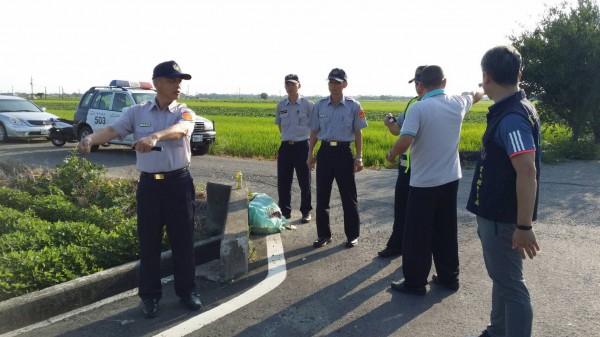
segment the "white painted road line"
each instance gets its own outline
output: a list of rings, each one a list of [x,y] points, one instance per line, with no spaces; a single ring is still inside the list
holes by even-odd
[[[274,234],[266,237],[268,260],[268,275],[263,281],[245,293],[211,310],[194,317],[194,318],[201,317],[204,324],[194,323],[194,330],[190,330],[186,333],[190,333],[213,321],[246,305],[267,293],[281,284],[286,277],[286,267],[284,254],[280,234]],[[80,308],[22,328],[1,334],[0,337],[14,337],[27,332],[48,326],[63,320],[98,308],[104,305],[137,295],[137,288],[125,292]],[[185,336],[175,330],[179,325],[156,336]],[[173,275],[160,279],[163,284],[171,280]],[[194,319],[191,319],[181,324],[185,324]],[[211,313],[206,316],[203,315]]]
[[[208,311],[202,313],[190,319],[159,334],[154,337],[170,337],[185,336],[243,307],[268,293],[277,287],[285,280],[287,273],[284,252],[280,234],[274,234],[266,237],[268,261],[268,273],[265,279],[255,286],[239,296]]]

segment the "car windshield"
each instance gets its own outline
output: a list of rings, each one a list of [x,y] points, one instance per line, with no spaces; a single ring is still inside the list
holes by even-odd
[[[156,93],[152,92],[147,92],[149,93],[132,93],[132,95],[136,103],[139,104],[146,101],[154,101],[155,97],[156,97]]]
[[[30,102],[26,100],[8,99],[2,99],[0,102],[0,112],[42,112],[37,106]]]

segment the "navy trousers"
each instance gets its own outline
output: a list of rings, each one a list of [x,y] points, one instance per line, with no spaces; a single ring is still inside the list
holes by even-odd
[[[410,169],[406,172],[407,168],[403,166],[399,166],[397,179],[395,187],[394,208],[394,220],[392,233],[387,243],[387,247],[397,250],[402,251],[406,212],[408,199],[410,176]]]
[[[142,175],[138,184],[137,195],[137,201],[138,233],[140,249],[139,288],[138,294],[143,300],[153,298],[160,299],[162,295],[160,262],[163,225],[166,228],[173,256],[174,284],[176,295],[183,296],[195,292],[195,259],[193,246],[194,242],[194,205],[195,195],[192,177],[188,171],[181,175],[160,180],[156,180]]]
[[[459,181],[457,180],[446,184],[434,187],[420,188],[410,186],[409,192],[403,243],[403,259],[402,264],[404,277],[406,285],[412,287],[424,287],[428,282],[427,278],[431,269],[432,259],[435,264],[436,272],[440,279],[451,281],[458,278],[459,270],[459,265],[457,231],[457,194]]]
[[[289,218],[291,213],[291,191],[294,172],[295,170],[300,190],[300,198],[301,196],[300,211],[303,216],[309,214],[312,209],[311,202],[311,176],[310,171],[306,163],[308,154],[308,141],[294,142],[292,143],[283,141],[280,146],[277,159],[277,183],[279,200],[278,204],[284,217]]]
[[[354,159],[352,150],[349,144],[334,146],[330,146],[325,142],[321,142],[321,146],[317,154],[317,166],[316,170],[317,190],[316,221],[318,238],[328,238],[332,236],[329,216],[330,202],[333,180],[336,181],[341,198],[344,215],[344,229],[347,240],[350,241],[359,237],[360,231],[359,224],[360,222],[358,210],[357,192],[354,173]]]

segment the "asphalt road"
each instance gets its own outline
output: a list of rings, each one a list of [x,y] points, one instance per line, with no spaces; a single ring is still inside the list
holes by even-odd
[[[361,223],[361,236],[357,248],[345,249],[341,205],[336,188],[332,194],[331,213],[334,236],[332,244],[316,251],[311,245],[316,236],[314,223],[299,225],[300,212],[294,211],[292,220],[299,228],[281,233],[287,269],[287,275],[283,283],[254,302],[194,332],[191,336],[453,336],[478,335],[488,321],[491,285],[484,268],[474,217],[464,210],[473,169],[464,169],[459,192],[459,244],[461,264],[461,289],[454,294],[432,284],[426,297],[417,297],[397,293],[389,289],[390,282],[402,278],[401,259],[383,260],[376,257],[377,251],[383,248],[391,231],[393,192],[396,170],[366,170],[357,174]],[[525,273],[534,304],[534,337],[600,336],[600,161],[575,161],[542,167],[539,220],[535,226],[542,252],[534,259],[525,262]],[[166,294],[161,303],[161,315],[149,321],[141,316],[138,297],[132,296],[94,310],[77,315],[23,335],[30,336],[153,336],[190,318],[195,315],[180,307],[169,283],[165,286]],[[192,158],[191,171],[197,183],[213,182],[233,184],[236,171],[243,172],[245,187],[254,192],[264,192],[276,198],[276,167],[274,162],[203,156]],[[256,262],[251,263],[249,276],[230,284],[219,284],[200,277],[198,286],[206,311],[213,309],[239,295],[267,276],[265,237],[255,237],[251,238],[258,253]],[[63,160],[75,144],[68,144],[63,148],[56,148],[49,143],[10,143],[0,145],[0,161],[10,160],[52,167]],[[110,147],[88,156],[91,162],[106,165],[111,175],[135,178],[135,154],[131,151]],[[296,184],[293,196],[294,208],[299,206],[299,191]]]

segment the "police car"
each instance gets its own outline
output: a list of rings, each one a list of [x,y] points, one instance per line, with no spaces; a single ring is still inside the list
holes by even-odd
[[[74,123],[76,136],[80,140],[92,133],[112,124],[116,120],[131,106],[155,99],[156,93],[150,82],[136,82],[120,80],[112,80],[108,86],[93,86],[83,96],[74,115]],[[215,141],[216,133],[214,127],[214,123],[203,117],[196,116],[195,125],[191,140],[191,150],[193,155],[203,155],[207,153],[211,144]],[[118,138],[112,139],[108,144],[133,145],[133,135],[129,135],[122,140]],[[98,145],[93,145],[91,151],[98,151]]]

